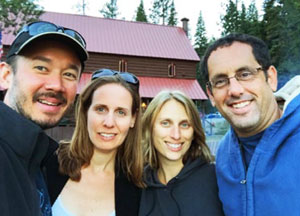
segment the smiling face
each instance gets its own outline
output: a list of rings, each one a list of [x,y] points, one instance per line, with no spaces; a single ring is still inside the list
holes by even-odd
[[[194,131],[190,123],[189,118],[183,105],[172,98],[163,105],[154,122],[153,129],[153,134],[152,136],[155,149],[158,153],[158,157],[161,164],[167,161],[174,161],[182,163],[183,157],[190,147],[193,139],[193,135]]]
[[[253,80],[239,82],[234,78],[230,79],[229,85],[220,89],[213,88],[211,92],[207,89],[211,102],[231,124],[239,136],[251,136],[263,130],[275,121],[278,117],[278,107],[273,94],[277,86],[277,74],[276,69],[271,65],[267,72],[268,76],[267,81],[263,71],[259,71]],[[221,76],[232,77],[242,68],[258,68],[260,66],[253,55],[251,46],[244,43],[234,42],[232,45],[220,48],[212,52],[208,60],[209,81]]]
[[[11,67],[2,64],[1,69],[8,84],[8,90],[4,102],[21,114],[38,124],[43,128],[50,128],[56,125],[67,111],[72,104],[75,98],[79,76],[81,69],[81,64],[74,51],[67,46],[59,42],[43,40],[44,41],[33,42],[22,55],[16,57],[16,72],[12,71]]]
[[[135,122],[135,118],[132,114],[132,97],[129,91],[125,88],[119,84],[111,83],[99,87],[94,93],[92,98],[92,102],[88,110],[87,116],[88,132],[91,141],[94,145],[94,149],[102,152],[106,152],[115,151],[124,141],[128,133],[129,129],[133,127]]]

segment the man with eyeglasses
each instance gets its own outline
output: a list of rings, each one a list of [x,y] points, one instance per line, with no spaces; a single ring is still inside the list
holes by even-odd
[[[80,75],[84,67],[84,63],[88,57],[85,40],[79,33],[74,30],[58,26],[52,23],[40,21],[28,24],[18,34],[10,47],[6,57],[6,62],[0,62],[0,84],[6,91],[4,101],[0,103],[0,209],[1,215],[8,216],[51,216],[51,206],[45,176],[48,166],[52,166],[52,159],[58,144],[46,135],[43,130],[53,127],[58,124],[61,119],[71,106],[75,98]]]
[[[255,37],[243,34],[231,34],[216,41],[207,49],[201,64],[201,69],[207,80],[207,92],[211,102],[227,120],[231,124],[231,128],[223,138],[220,143],[216,158],[216,167],[219,195],[222,202],[225,214],[231,216],[279,216],[286,215],[293,216],[300,215],[300,190],[297,183],[300,178],[299,164],[300,152],[300,98],[299,91],[300,85],[291,88],[299,93],[294,94],[290,92],[286,99],[285,110],[280,109],[273,93],[277,87],[277,69],[272,65],[268,49],[263,41]]]

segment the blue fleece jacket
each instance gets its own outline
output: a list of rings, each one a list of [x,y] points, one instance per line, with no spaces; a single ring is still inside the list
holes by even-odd
[[[299,183],[300,179],[300,94],[289,103],[282,117],[273,123],[270,127],[266,129],[254,152],[247,171],[245,169],[237,137],[232,128],[222,140],[217,154],[216,165],[217,180],[219,188],[219,195],[222,202],[225,214],[229,216],[300,216],[300,187]]]

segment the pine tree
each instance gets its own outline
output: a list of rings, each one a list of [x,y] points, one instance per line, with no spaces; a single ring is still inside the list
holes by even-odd
[[[249,23],[248,28],[248,34],[254,35],[260,38],[262,38],[261,31],[262,31],[261,27],[261,23],[260,23],[258,15],[258,11],[255,5],[255,0],[252,0],[247,10],[247,13],[246,18]]]
[[[299,63],[300,55],[300,36],[299,38],[300,32],[300,2],[292,0],[284,0],[286,1],[281,1],[282,5],[281,18],[283,27],[280,32],[281,43],[280,44],[280,57],[278,65],[279,74],[290,78],[291,77],[299,74],[300,68],[300,61]]]
[[[202,15],[202,13],[201,10],[198,19],[196,28],[196,32],[194,36],[195,40],[194,46],[195,50],[200,58],[204,55],[206,48],[207,50],[208,44],[208,40],[206,36],[206,29],[204,21]],[[205,90],[206,85],[206,81],[204,75],[202,75],[200,71],[200,67],[199,62],[197,66],[196,77],[197,79],[202,88],[204,88]]]
[[[229,0],[229,2],[226,6],[226,14],[223,16],[221,16],[221,22],[223,29],[222,35],[226,35],[230,33],[237,32],[237,31],[239,28],[239,13],[237,7],[237,5],[231,0]]]
[[[137,9],[136,17],[136,21],[144,22],[148,22],[146,14],[144,8],[143,0],[141,0],[140,4]]]
[[[281,18],[282,5],[277,4],[277,0],[265,0],[264,3],[264,14],[262,22],[262,26],[263,30],[262,38],[267,44],[270,50],[271,57],[272,59],[272,63],[276,66],[278,66],[281,58],[280,50],[283,42],[281,36],[281,32],[283,27],[282,16]]]
[[[156,1],[153,2],[153,6],[150,10],[150,18],[152,21],[152,23],[157,24],[159,23],[160,19],[160,2],[156,0]]]
[[[300,12],[300,2],[293,0],[264,0],[264,14],[262,22],[263,38],[266,42],[270,50],[270,54],[272,59],[272,64],[276,66],[278,71],[279,79],[279,86],[281,86],[289,79],[293,76],[299,74],[300,69],[300,65],[299,61],[300,57]]]
[[[225,35],[231,33],[241,33],[250,34],[255,36],[262,37],[262,27],[261,23],[258,19],[258,12],[255,5],[255,0],[252,0],[252,1],[247,9],[244,3],[242,2],[241,6],[241,10],[238,10],[237,5],[238,1],[237,0],[235,4],[232,0],[229,0],[228,4],[226,6],[226,14],[223,16],[221,16],[221,21],[224,31],[223,29],[222,35]]]
[[[204,21],[202,16],[202,12],[200,12],[198,19],[196,28],[196,32],[194,36],[195,37],[195,41],[194,46],[196,51],[200,58],[204,53],[208,45],[208,40],[206,34],[206,29]]]
[[[168,20],[170,7],[170,0],[154,0],[153,4],[153,8],[149,10],[151,11],[150,15],[150,18],[154,24],[160,24],[160,21],[163,21],[161,22],[164,26],[167,20]]]
[[[175,7],[174,0],[173,0],[170,6],[170,14],[168,20],[168,25],[175,26],[177,25],[177,22],[178,20],[176,16],[177,14]]]
[[[35,1],[21,0],[0,0],[0,31],[3,31],[5,29],[5,33],[13,32],[15,35],[18,31],[24,24],[38,20],[39,16],[43,13],[43,8],[35,4]]]
[[[241,11],[239,13],[238,20],[238,24],[236,28],[236,32],[241,33],[248,33],[249,25],[249,23],[246,16],[247,16],[247,13],[246,8],[244,3],[242,1]]]
[[[87,8],[87,4],[86,0],[81,0],[81,3],[78,2],[75,6],[75,7],[79,13],[81,13],[83,15],[87,14],[85,12]]]
[[[103,16],[105,18],[110,18],[115,19],[119,15],[118,10],[117,4],[117,0],[110,0],[110,2],[105,4],[103,8],[99,11]]]

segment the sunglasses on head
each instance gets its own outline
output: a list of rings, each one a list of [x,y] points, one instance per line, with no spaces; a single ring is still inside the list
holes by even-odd
[[[122,79],[128,83],[132,84],[136,86],[139,86],[139,81],[137,77],[133,74],[126,72],[120,72],[108,69],[102,69],[95,71],[92,75],[91,80],[94,80],[100,77],[111,76],[119,75]]]
[[[86,43],[82,35],[76,31],[72,29],[67,28],[60,26],[58,26],[52,23],[43,21],[36,21],[38,22],[33,22],[23,27],[17,36],[24,32],[28,32],[30,34],[28,35],[34,36],[42,33],[51,32],[59,32],[64,33],[69,36],[70,36],[80,43],[82,46],[86,48]]]

